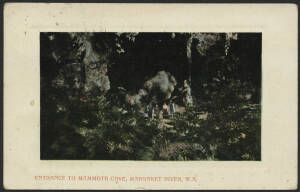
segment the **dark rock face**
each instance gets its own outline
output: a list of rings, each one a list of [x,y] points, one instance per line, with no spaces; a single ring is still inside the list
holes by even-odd
[[[81,91],[84,85],[84,79],[82,68],[82,64],[80,63],[71,63],[65,65],[59,70],[58,74],[54,80],[52,82],[52,86],[56,88],[63,88],[68,91],[68,92],[73,91],[73,95],[78,95]]]
[[[224,78],[226,71],[232,71],[232,67],[225,63],[225,58],[230,51],[235,51],[230,47],[233,47],[238,39],[237,34],[231,33],[176,33],[172,34],[164,33],[153,34],[143,33],[139,34],[135,33],[64,33],[62,34],[55,33],[46,36],[49,46],[48,56],[59,67],[53,66],[56,70],[51,78],[51,85],[56,88],[63,88],[68,94],[76,96],[81,94],[95,96],[120,86],[127,90],[129,95],[136,95],[135,100],[139,102],[140,94],[136,94],[141,88],[150,91],[143,85],[160,71],[164,71],[170,73],[177,82],[176,88],[183,87],[185,97],[183,104],[192,104],[192,95],[202,95],[201,87],[214,78]],[[166,91],[163,86],[158,89],[167,92],[167,99],[170,98],[176,84],[170,86],[172,91]],[[234,57],[232,57],[233,62],[237,62]]]
[[[121,39],[121,34],[110,33],[103,35],[92,33],[68,33],[68,41],[64,42],[64,47],[69,47],[70,51],[61,55],[63,51],[56,49],[50,54],[53,60],[58,63],[62,60],[70,62],[62,64],[56,76],[52,81],[52,86],[56,88],[62,88],[70,94],[75,96],[80,94],[89,95],[91,94],[95,96],[101,93],[104,93],[111,89],[111,82],[108,73],[112,72],[108,70],[115,70],[115,67],[112,63],[109,58],[114,54],[112,49],[116,49],[117,57],[123,58],[123,56],[129,60],[127,61],[120,60],[120,66],[128,64],[128,70],[131,71],[131,65],[138,69],[141,68],[141,70],[132,70],[136,76],[146,84],[151,84],[150,77],[144,79],[143,76],[152,74],[142,74],[149,72],[148,68],[152,70],[156,68],[155,59],[146,66],[134,63],[126,63],[133,60],[128,53],[123,53],[130,49],[130,43],[134,43],[137,34],[129,34],[123,38],[128,39],[128,47],[123,43],[126,41]],[[172,46],[171,40],[182,42],[186,41],[186,58],[182,66],[178,66],[182,68],[182,74],[177,74],[176,70],[177,66],[167,64],[161,65],[165,69],[159,71],[165,71],[172,74],[172,78],[178,80],[178,85],[184,87],[184,104],[192,104],[191,90],[196,86],[200,87],[197,83],[193,85],[192,81],[201,83],[199,74],[193,74],[205,71],[200,66],[210,61],[198,60],[208,55],[212,58],[227,54],[223,52],[211,52],[213,46],[230,46],[230,42],[235,36],[229,33],[225,36],[221,34],[192,33],[190,34],[174,34],[169,42],[168,46]],[[177,83],[171,83],[170,87],[162,83],[159,89],[166,94],[167,99],[169,99]],[[160,41],[154,44],[152,38],[146,38],[138,41],[147,40],[152,41],[145,45],[151,48],[156,47],[156,44],[160,45]],[[132,73],[123,77],[129,85],[131,82]],[[50,41],[56,41],[56,34],[49,36]],[[168,80],[167,75],[162,74],[161,80]],[[145,52],[140,52],[136,49],[137,56],[145,54]],[[159,53],[147,53],[145,56],[158,55]],[[148,62],[144,59],[136,59],[142,63]],[[138,93],[134,99],[138,101],[140,97]],[[120,71],[117,71],[117,76],[120,76]],[[138,81],[132,83],[139,85]],[[167,59],[168,52],[164,55]],[[115,78],[111,73],[111,78]],[[178,38],[184,39],[179,41]],[[163,86],[167,86],[166,90]],[[132,91],[129,86],[129,91]],[[146,87],[145,89],[149,92]]]
[[[53,87],[60,88],[65,88],[68,92],[72,92],[72,95],[78,95],[79,93],[88,94],[95,91],[98,92],[107,92],[110,88],[110,82],[107,73],[107,53],[102,54],[97,53],[92,42],[92,34],[86,33],[84,34],[70,34],[73,41],[73,45],[78,46],[75,52],[70,52],[71,57],[77,56],[84,55],[83,59],[79,62],[75,63],[69,63],[62,66],[57,75],[52,82]],[[54,53],[55,59],[57,57]]]
[[[110,88],[110,83],[109,79],[107,75],[107,54],[101,54],[101,56],[96,52],[91,41],[91,38],[86,38],[85,45],[85,56],[83,60],[83,62],[85,69],[85,77],[86,77],[85,81],[85,85],[84,87],[86,92],[88,92],[95,88],[99,89],[100,91],[105,92],[109,90]]]

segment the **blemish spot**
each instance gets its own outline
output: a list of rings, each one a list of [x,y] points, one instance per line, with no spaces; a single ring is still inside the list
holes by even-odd
[[[57,27],[59,24],[57,21],[56,23]]]
[[[34,106],[35,103],[34,100],[31,100],[30,103],[31,106]]]

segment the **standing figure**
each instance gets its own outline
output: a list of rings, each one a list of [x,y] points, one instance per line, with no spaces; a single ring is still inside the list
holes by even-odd
[[[147,113],[149,118],[153,118],[154,109],[152,103],[150,103],[147,107]]]
[[[165,102],[162,107],[163,108],[163,112],[165,115],[169,115],[169,107]]]
[[[155,110],[155,116],[158,120],[159,118],[159,116],[160,112],[158,104],[156,104],[155,107],[154,112]]]
[[[192,100],[191,92],[191,88],[188,83],[187,80],[184,80],[184,88],[183,93],[185,94],[183,100],[184,104],[187,105],[192,105],[193,101]]]
[[[170,103],[170,113],[172,117],[173,117],[173,116],[176,112],[175,105],[173,101]]]

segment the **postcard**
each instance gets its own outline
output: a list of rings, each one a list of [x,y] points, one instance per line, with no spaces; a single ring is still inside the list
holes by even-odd
[[[297,189],[297,160],[298,64],[298,45],[297,6],[292,4],[172,4],[46,3],[6,3],[4,10],[4,188],[9,189]]]

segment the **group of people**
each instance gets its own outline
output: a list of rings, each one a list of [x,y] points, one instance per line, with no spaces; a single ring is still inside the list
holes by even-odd
[[[163,119],[163,116],[173,116],[176,112],[175,104],[174,102],[170,102],[168,103],[164,102],[162,106],[159,106],[157,103],[154,107],[152,103],[151,103],[147,106],[146,111],[148,115],[148,117],[153,118],[155,117],[159,119]]]

